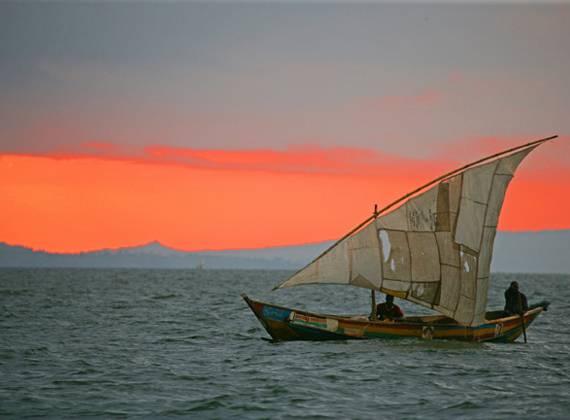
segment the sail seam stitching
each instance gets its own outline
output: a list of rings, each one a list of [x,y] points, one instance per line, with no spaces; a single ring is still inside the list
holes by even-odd
[[[491,180],[491,184],[489,190],[487,194],[487,201],[483,218],[483,225],[480,238],[479,245],[479,252],[477,258],[477,264],[475,272],[475,281],[476,285],[478,284],[480,263],[481,261],[481,251],[483,243],[483,239],[485,235],[485,222],[487,217],[489,206],[488,204],[490,200],[491,194],[495,186],[494,179],[497,171],[503,158],[496,160],[495,166]],[[477,314],[476,312],[478,299],[477,292],[480,288],[476,288],[475,303],[474,311],[472,318],[471,323],[472,325]],[[493,252],[491,248],[489,258],[489,267],[488,271],[490,271],[490,265]],[[488,296],[488,291],[486,289],[484,298],[485,302],[485,310]],[[506,188],[505,190],[505,196],[506,194]],[[504,202],[504,196],[503,199]]]
[[[461,204],[463,197],[463,192],[465,180],[465,177],[463,173],[461,173],[461,182],[459,194],[459,200],[457,212],[457,216],[455,222],[455,226],[453,238],[453,242],[457,244],[455,237],[457,232],[457,226],[459,218],[461,211]],[[458,256],[459,260],[459,296],[456,302],[453,314],[453,318],[455,319],[461,296],[462,284],[463,283],[461,267],[461,256],[462,246],[463,245],[459,244]]]

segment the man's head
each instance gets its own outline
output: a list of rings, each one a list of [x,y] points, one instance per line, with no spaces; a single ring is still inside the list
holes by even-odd
[[[392,295],[387,294],[386,297],[386,302],[390,304],[393,304],[394,298]]]
[[[511,281],[510,287],[516,290],[520,289],[519,288],[519,286],[517,281],[513,281],[512,283]]]

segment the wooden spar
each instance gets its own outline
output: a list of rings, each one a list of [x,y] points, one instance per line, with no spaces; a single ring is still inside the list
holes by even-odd
[[[457,174],[486,161],[491,160],[500,156],[517,151],[557,138],[559,135],[554,135],[549,137],[527,143],[527,144],[519,146],[494,154],[465,165],[459,168],[449,172],[429,182],[396,200],[379,211],[379,215],[413,195],[430,186],[438,182]]]
[[[526,327],[525,325],[524,314],[521,314],[521,323],[523,332],[524,342],[526,345],[527,341]]]
[[[460,173],[470,168],[479,164],[498,157],[504,155],[524,149],[557,138],[558,135],[548,137],[527,143],[486,157],[465,165],[442,175],[408,193],[384,207],[378,211],[375,209],[374,213],[343,236],[305,266],[293,274],[290,278],[303,270],[311,264],[325,255],[329,252],[341,242],[383,213],[414,195],[438,182]],[[274,287],[272,290],[278,289],[286,280],[279,285]]]
[[[527,338],[525,322],[524,318],[524,314],[525,312],[522,303],[522,299],[520,291],[516,291],[518,292],[518,305],[520,312],[520,316],[522,329],[523,333],[524,341],[525,345],[527,342]]]
[[[371,320],[377,320],[377,314],[376,299],[375,290],[373,289],[371,289],[371,307],[372,305],[371,312]]]

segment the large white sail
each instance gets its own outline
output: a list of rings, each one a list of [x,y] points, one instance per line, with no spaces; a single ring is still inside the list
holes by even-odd
[[[439,181],[422,193],[411,198],[399,207],[372,220],[357,231],[337,243],[314,261],[282,283],[278,288],[320,283],[348,284],[384,292],[436,310],[464,325],[476,326],[484,322],[486,309],[490,267],[497,224],[508,185],[521,161],[542,142],[534,142],[511,153],[500,155],[481,164],[467,168]]]

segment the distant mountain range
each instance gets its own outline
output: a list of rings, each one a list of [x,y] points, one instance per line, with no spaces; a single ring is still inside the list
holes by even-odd
[[[188,252],[171,249],[157,242],[153,242],[140,246],[72,254],[60,254],[33,250],[25,247],[8,245],[0,242],[0,267],[66,267],[89,268],[149,268],[276,269],[295,270],[305,265],[332,243],[331,241],[314,244],[243,250]],[[570,229],[556,231],[524,232],[498,232],[496,240],[492,268],[492,272],[563,273],[570,273]]]
[[[70,254],[66,254],[37,251],[25,247],[13,246],[0,242],[0,267],[54,267],[99,268],[191,268],[206,269],[210,268],[223,269],[295,269],[309,261],[327,247],[332,242],[327,242],[311,245],[280,247],[246,250],[236,250],[189,252],[181,251],[169,248],[156,241],[144,245],[110,250],[103,250]]]

